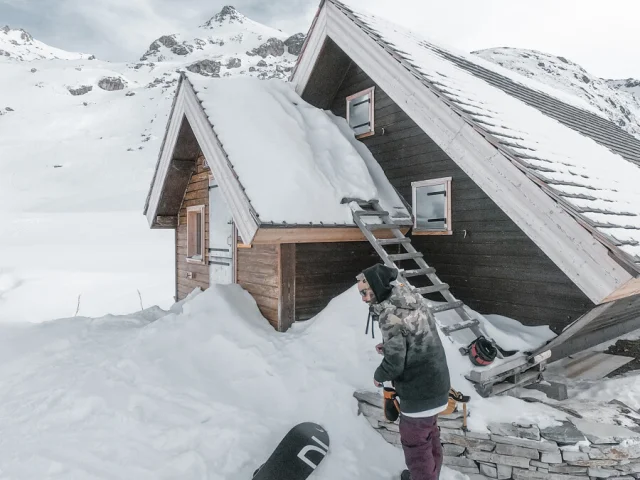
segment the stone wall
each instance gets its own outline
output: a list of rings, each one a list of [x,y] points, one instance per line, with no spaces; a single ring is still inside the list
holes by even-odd
[[[640,479],[640,441],[582,432],[572,422],[564,422],[561,426],[542,429],[535,425],[499,424],[489,425],[489,432],[473,432],[463,427],[463,415],[461,409],[451,415],[438,417],[444,451],[444,464],[450,468],[466,474],[473,480],[491,479],[536,480],[578,480],[610,478],[614,477],[618,480],[631,480]],[[356,392],[354,396],[358,399],[359,411],[386,441],[401,448],[397,422],[389,423],[384,417],[382,410],[382,396],[372,392]]]

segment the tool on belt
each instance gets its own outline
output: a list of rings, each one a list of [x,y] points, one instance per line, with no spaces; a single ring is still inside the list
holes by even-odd
[[[398,419],[400,412],[400,406],[397,397],[396,390],[391,387],[384,387],[383,392],[383,409],[384,415],[386,420],[390,422],[394,422]]]
[[[395,422],[398,418],[401,411],[400,405],[398,401],[396,390],[391,387],[384,387],[383,392],[383,410],[385,419],[390,422]],[[463,430],[467,431],[467,404],[470,400],[470,397],[463,394],[455,389],[451,388],[448,395],[448,400],[446,409],[438,414],[438,416],[449,415],[457,411],[458,402],[463,404]]]

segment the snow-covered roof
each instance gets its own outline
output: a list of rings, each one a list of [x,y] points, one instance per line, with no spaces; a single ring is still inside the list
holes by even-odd
[[[335,0],[328,0],[392,55],[399,59],[434,92],[460,113],[545,190],[607,246],[619,249],[631,256],[640,267],[640,146],[640,142],[604,118],[583,100],[470,55],[442,48],[418,34],[374,16],[359,12]]]
[[[188,79],[223,149],[232,168],[261,224],[296,225],[353,225],[352,211],[348,205],[341,203],[344,198],[378,199],[385,210],[409,216],[402,201],[367,148],[355,139],[353,132],[344,119],[314,107],[302,100],[290,85],[279,80],[259,80],[251,78],[211,79],[195,74],[186,74]]]

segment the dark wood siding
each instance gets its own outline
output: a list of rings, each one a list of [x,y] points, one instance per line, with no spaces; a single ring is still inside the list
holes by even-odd
[[[209,276],[208,251],[206,247],[209,243],[209,201],[208,186],[209,170],[204,165],[204,156],[200,155],[197,160],[195,170],[190,179],[184,194],[179,213],[178,224],[176,231],[176,294],[177,300],[182,300],[197,287],[206,290],[209,286]],[[205,242],[204,246],[205,264],[188,263],[186,259],[187,253],[187,207],[205,204]],[[192,275],[191,279],[187,278],[188,274]]]
[[[296,245],[295,290],[295,304],[296,320],[307,320],[320,312],[329,302],[334,297],[344,292],[356,283],[355,276],[364,269],[380,261],[372,247],[367,242],[344,242],[342,243],[302,243]]]
[[[452,176],[452,214],[453,236],[436,236],[414,235],[412,241],[418,250],[424,252],[427,263],[435,267],[440,278],[449,284],[454,295],[479,312],[506,315],[530,325],[550,325],[556,332],[593,307],[592,303],[573,283],[471,179],[409,118],[407,114],[356,65],[352,63],[332,103],[331,109],[334,114],[346,117],[346,96],[375,85],[375,136],[363,140],[383,168],[388,178],[406,200],[411,203],[411,182]]]
[[[279,284],[279,260],[278,245],[254,245],[249,248],[237,248],[237,283],[250,293],[256,301],[262,314],[271,324],[274,328],[278,329],[278,307],[280,291]]]

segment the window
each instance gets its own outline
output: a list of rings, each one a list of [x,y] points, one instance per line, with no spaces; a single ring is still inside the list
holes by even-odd
[[[412,183],[413,208],[414,218],[414,233],[421,234],[452,234],[451,213],[451,177],[438,179],[421,181]]]
[[[200,263],[204,264],[205,257],[204,253],[205,235],[205,205],[187,207],[187,261],[194,263]]]
[[[368,89],[347,97],[347,121],[356,134],[356,138],[361,138],[374,135],[374,86]]]

